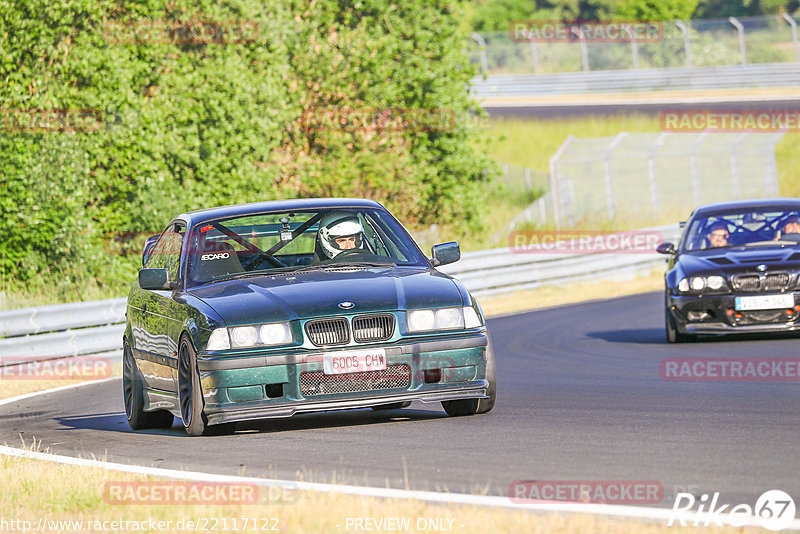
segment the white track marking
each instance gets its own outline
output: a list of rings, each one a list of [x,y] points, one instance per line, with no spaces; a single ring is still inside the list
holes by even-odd
[[[44,391],[34,392],[17,396],[4,399],[0,399],[0,406],[11,404],[15,402],[34,397],[51,393],[72,389],[94,384],[105,382],[123,378],[117,375],[117,377],[113,377],[76,383],[49,389]]]

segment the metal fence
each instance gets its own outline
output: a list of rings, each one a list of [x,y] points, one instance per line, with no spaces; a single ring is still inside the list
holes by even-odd
[[[532,202],[539,197],[549,188],[548,173],[535,170],[526,167],[508,164],[502,164],[502,174],[497,183],[497,193],[504,196],[505,198],[524,199],[528,202]]]
[[[550,73],[647,68],[714,66],[761,63],[800,62],[796,22],[787,14],[764,17],[679,21],[665,21],[659,38],[651,42],[637,41],[625,38],[617,42],[598,42],[583,38],[578,34],[568,42],[538,42],[534,40],[518,42],[506,32],[474,34],[468,44],[471,61],[480,66],[483,72],[494,74]]]
[[[775,196],[778,192],[774,147],[784,133],[632,133],[622,132],[618,136],[580,139],[570,135],[550,160],[550,191],[517,215],[511,227],[527,223],[534,226],[554,221],[557,226],[587,225],[593,229],[617,221],[634,222],[642,225],[662,220],[676,220],[686,216],[693,206],[711,202],[747,198]]]
[[[504,106],[509,104],[508,97],[545,96],[568,94],[594,94],[632,92],[661,92],[673,90],[685,90],[702,91],[728,89],[795,88],[800,84],[800,63],[773,63],[769,64],[720,66],[708,67],[615,70],[550,74],[489,75],[485,80],[481,75],[472,79],[469,93],[486,105],[490,99],[505,99]],[[597,104],[587,99],[582,104],[587,105]]]

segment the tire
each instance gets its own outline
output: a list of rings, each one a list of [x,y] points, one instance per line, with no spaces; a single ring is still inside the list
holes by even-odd
[[[677,329],[674,319],[669,309],[665,307],[665,328],[667,341],[669,344],[691,342],[693,340],[693,336],[681,333]]]
[[[495,359],[490,339],[486,351],[486,378],[489,383],[486,392],[488,398],[480,399],[469,399],[450,401],[443,401],[442,405],[444,409],[449,416],[460,416],[486,413],[493,409],[496,399],[497,386],[496,381],[496,374]]]
[[[393,410],[405,408],[411,405],[411,401],[404,401],[406,402],[401,402],[372,406],[371,408],[376,411]]]
[[[125,406],[126,417],[132,430],[138,430],[154,428],[170,428],[175,420],[171,412],[162,410],[145,412],[144,390],[141,377],[130,347],[127,340],[123,340],[123,398]]]
[[[204,402],[200,383],[195,350],[185,335],[181,340],[179,347],[178,369],[179,387],[179,401],[181,417],[185,430],[189,436],[219,435],[232,432],[236,423],[229,423],[213,425],[209,425],[207,417],[203,410]]]

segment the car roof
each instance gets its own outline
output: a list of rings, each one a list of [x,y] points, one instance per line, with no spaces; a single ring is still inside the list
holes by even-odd
[[[376,208],[386,210],[381,204],[373,200],[360,198],[312,198],[310,199],[299,199],[264,201],[216,207],[190,211],[179,215],[174,219],[181,219],[187,221],[190,226],[206,221],[229,217],[244,216],[250,214],[293,210],[339,208]]]
[[[694,217],[705,216],[712,214],[726,212],[734,212],[745,209],[762,210],[766,210],[779,208],[800,209],[800,198],[775,198],[771,199],[752,199],[713,203],[700,206],[694,211]]]

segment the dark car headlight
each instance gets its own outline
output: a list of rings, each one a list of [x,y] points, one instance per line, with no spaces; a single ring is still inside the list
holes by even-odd
[[[728,290],[725,277],[717,275],[712,275],[708,276],[694,276],[681,279],[678,285],[678,291],[682,293],[696,292],[697,293],[707,290],[715,292],[726,291]]]

